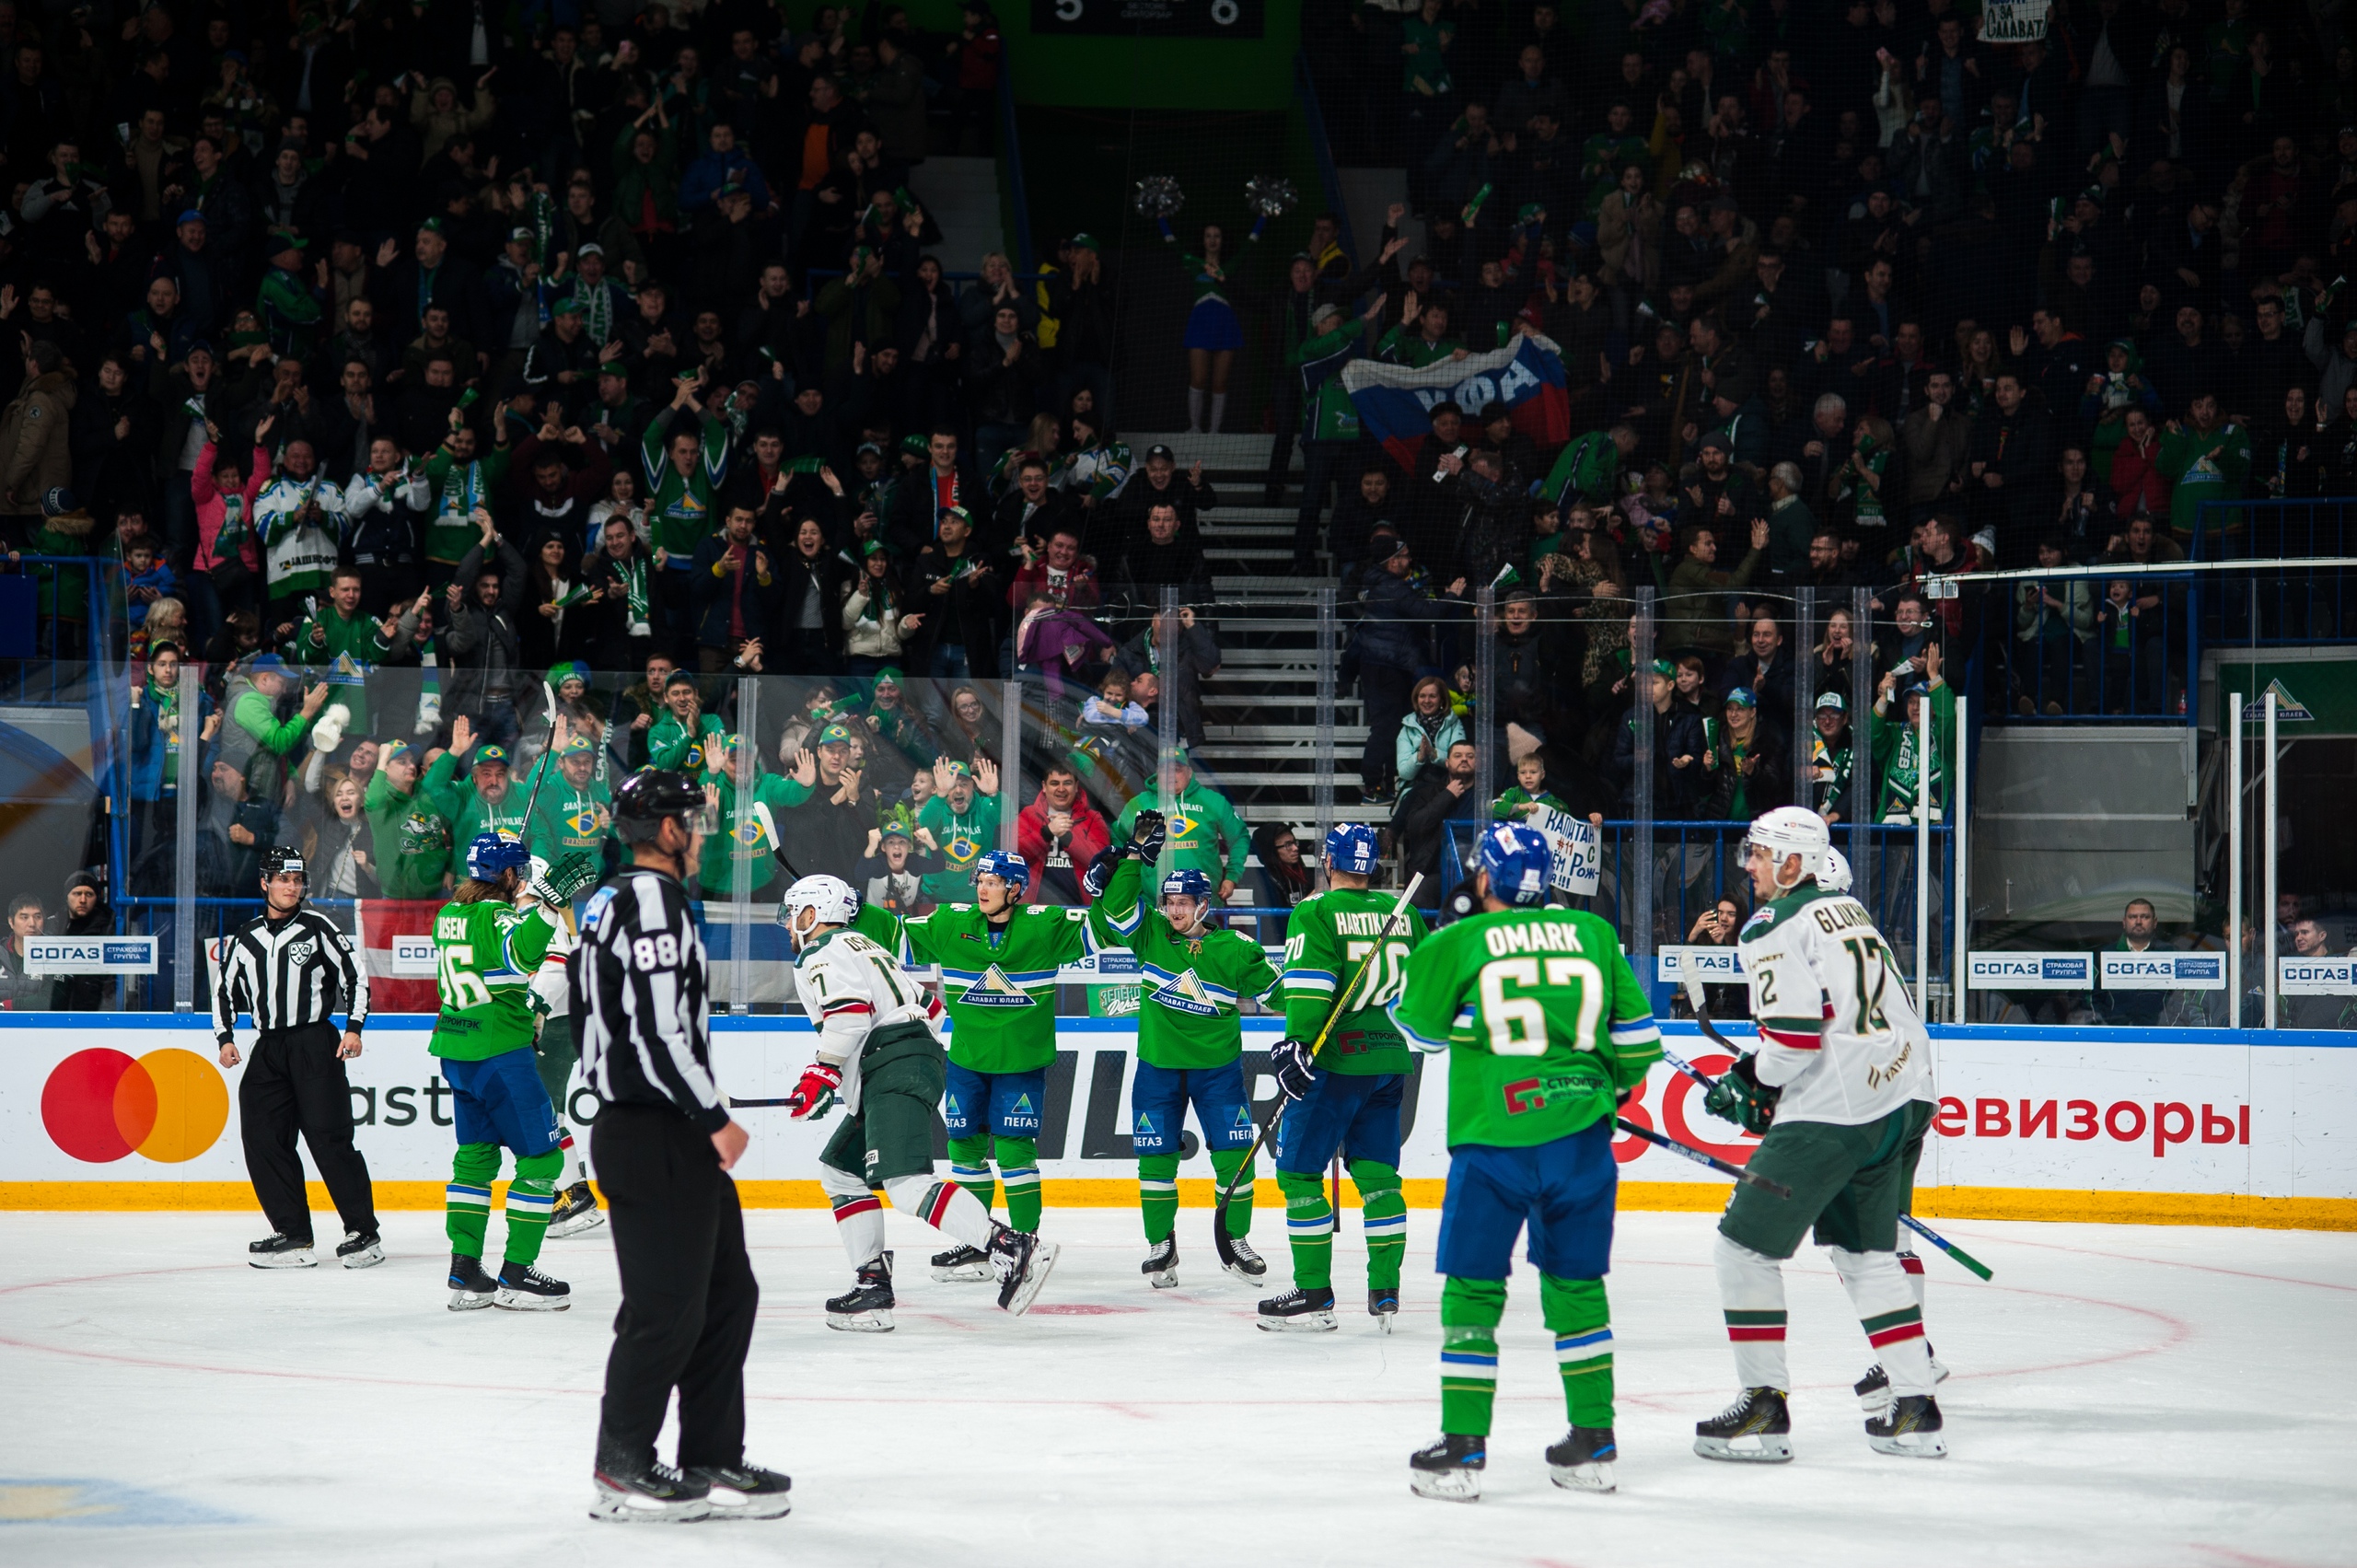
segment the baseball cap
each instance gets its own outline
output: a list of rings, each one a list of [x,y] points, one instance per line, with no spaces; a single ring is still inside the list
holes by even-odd
[[[1099,243],[1094,236],[1085,232],[1073,235],[1070,243],[1073,248],[1088,250],[1093,252],[1099,250]]]
[[[470,765],[478,767],[487,764],[494,764],[505,767],[509,763],[508,754],[504,747],[494,744],[487,744],[477,748]]]
[[[1166,445],[1156,444],[1149,448],[1145,455],[1146,460],[1161,458],[1169,459],[1175,463],[1178,458],[1172,448]]]
[[[594,752],[594,746],[585,736],[570,736],[565,742],[557,749],[557,755],[562,758],[576,755],[588,755]]]
[[[1816,700],[1815,708],[1820,710],[1846,711],[1846,702],[1841,693],[1835,691],[1827,691],[1820,694]]]
[[[175,220],[175,226],[192,222],[205,226],[209,221],[202,211],[192,208],[182,211]]]
[[[380,766],[414,750],[410,742],[396,738],[386,742],[379,748],[378,758]]]
[[[581,244],[575,253],[577,258],[594,254],[602,257],[605,253],[601,245],[593,241]]]
[[[665,688],[667,691],[672,687],[684,684],[693,687],[698,684],[695,676],[684,669],[675,669],[665,681]]]
[[[536,237],[534,230],[528,226],[519,226],[513,228],[509,237],[510,240],[518,240],[532,241]]]
[[[1758,706],[1757,697],[1750,689],[1738,685],[1729,690],[1723,700],[1725,707],[1743,707],[1756,710]]]
[[[1677,672],[1675,665],[1667,659],[1656,657],[1652,664],[1652,672],[1656,676],[1675,679]]]
[[[293,673],[283,658],[275,653],[265,652],[253,658],[248,666],[249,674],[273,673],[277,674],[288,674]]]
[[[817,742],[818,746],[848,745],[853,738],[849,727],[839,722],[830,722],[820,732]]]
[[[582,302],[569,294],[551,303],[551,316],[575,315],[581,314],[583,310]]]

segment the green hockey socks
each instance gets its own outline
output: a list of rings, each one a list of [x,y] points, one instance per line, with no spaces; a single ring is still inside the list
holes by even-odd
[[[949,1140],[946,1148],[951,1167],[950,1176],[960,1187],[969,1191],[988,1210],[995,1205],[995,1183],[990,1162],[991,1136],[987,1133],[976,1133],[970,1136]]]
[[[1178,1203],[1177,1182],[1179,1157],[1176,1153],[1142,1156],[1138,1162],[1141,1217],[1147,1245],[1156,1246],[1172,1234]]]
[[[1565,1279],[1540,1273],[1540,1295],[1543,1321],[1552,1336],[1570,1423],[1577,1427],[1609,1428],[1613,1423],[1614,1382],[1612,1343],[1606,1289],[1603,1281]]]
[[[1225,1192],[1240,1167],[1244,1174],[1237,1181],[1226,1218],[1226,1233],[1231,1238],[1248,1236],[1251,1226],[1254,1196],[1255,1172],[1248,1161],[1248,1150],[1214,1151],[1211,1156],[1215,1178],[1214,1193]]]
[[[454,1251],[481,1259],[484,1252],[493,1185],[501,1164],[501,1145],[491,1144],[460,1144],[454,1156],[452,1179],[446,1190],[446,1229]],[[565,1156],[561,1146],[530,1156],[518,1156],[506,1202],[507,1229],[505,1260],[528,1264],[538,1260],[554,1202],[555,1187],[563,1168]]]
[[[1442,1344],[1441,1354],[1442,1424],[1443,1434],[1485,1435],[1490,1432],[1498,1364],[1496,1331],[1507,1298],[1504,1282],[1446,1277],[1441,1301]]]
[[[1507,1299],[1505,1283],[1449,1277],[1445,1282],[1441,1305],[1443,1341],[1441,1354],[1442,1429],[1445,1434],[1485,1435],[1490,1432],[1497,1374],[1497,1329]],[[1614,1419],[1611,1339],[1605,1286],[1600,1280],[1570,1280],[1540,1274],[1542,1317],[1552,1336],[1570,1423],[1582,1427],[1610,1427]]]
[[[1399,1173],[1395,1167],[1366,1160],[1353,1160],[1346,1166],[1363,1203],[1362,1226],[1368,1249],[1368,1282],[1371,1288],[1396,1290],[1399,1285],[1407,1234],[1407,1208]]]
[[[1037,1233],[1043,1205],[1035,1139],[995,1137],[987,1133],[979,1133],[947,1142],[953,1180],[974,1196],[986,1210],[994,1206],[996,1188],[1003,1186],[1009,1225],[1016,1231]],[[998,1174],[994,1183],[991,1163],[994,1152]]]
[[[1287,1228],[1293,1260],[1295,1285],[1306,1292],[1330,1287],[1333,1232],[1332,1213],[1323,1179],[1318,1174],[1278,1171],[1276,1179],[1285,1199]]]

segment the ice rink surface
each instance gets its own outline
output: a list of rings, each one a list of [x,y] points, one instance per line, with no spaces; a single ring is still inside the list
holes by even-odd
[[[1789,1269],[1796,1462],[1781,1468],[1709,1464],[1689,1453],[1692,1421],[1717,1412],[1735,1390],[1709,1264],[1710,1215],[1624,1214],[1611,1283],[1620,1386],[1620,1493],[1573,1495],[1549,1485],[1539,1450],[1564,1428],[1560,1391],[1526,1269],[1501,1334],[1501,1396],[1482,1502],[1456,1506],[1410,1496],[1404,1458],[1438,1429],[1432,1213],[1413,1212],[1402,1321],[1387,1338],[1363,1316],[1363,1250],[1347,1226],[1337,1259],[1343,1328],[1329,1336],[1257,1332],[1251,1291],[1217,1272],[1205,1210],[1181,1211],[1182,1285],[1163,1294],[1144,1287],[1133,1213],[1050,1210],[1064,1259],[1033,1316],[1007,1320],[981,1285],[934,1283],[922,1270],[936,1234],[893,1215],[903,1275],[896,1333],[857,1337],[827,1330],[819,1303],[848,1282],[830,1219],[816,1211],[748,1214],[764,1298],[749,1368],[749,1457],[795,1477],[795,1513],[780,1523],[624,1528],[585,1518],[598,1388],[618,1286],[604,1231],[549,1244],[541,1267],[574,1283],[576,1306],[565,1314],[446,1313],[439,1214],[389,1214],[386,1265],[261,1273],[241,1260],[259,1219],[233,1214],[0,1214],[0,1559],[27,1565],[566,1563],[1031,1564],[1570,1565],[1746,1563],[2267,1565],[2357,1563],[2357,1237],[2285,1231],[1953,1222],[1945,1228],[1998,1271],[1991,1284],[1932,1257],[1931,1338],[1955,1376],[1942,1388],[1952,1457],[1933,1463],[1872,1455],[1849,1386],[1871,1357],[1833,1273],[1809,1249]],[[1264,1210],[1255,1235],[1275,1255],[1283,1226]]]

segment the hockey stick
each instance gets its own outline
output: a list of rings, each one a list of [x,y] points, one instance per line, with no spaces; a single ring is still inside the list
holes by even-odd
[[[1365,978],[1368,969],[1381,955],[1382,944],[1403,915],[1424,879],[1423,873],[1414,874],[1400,892],[1373,944],[1346,985],[1339,991],[1325,1021],[1311,1044],[1310,1058],[1313,1063]],[[1233,1266],[1237,1256],[1225,1227],[1225,1220],[1237,1183],[1278,1126],[1290,1101],[1281,1095],[1279,1103],[1266,1125],[1260,1129],[1246,1156],[1217,1196],[1215,1203],[1213,1244],[1223,1267]]]
[[[1731,1054],[1739,1054],[1736,1047],[1724,1037],[1707,1013],[1703,985],[1699,977],[1688,972],[1683,979],[1684,989],[1699,1027],[1708,1040]],[[1690,1068],[1665,1051],[1665,1056],[1673,1065],[1707,1084],[1710,1080],[1702,1078]]]
[[[1985,1281],[1993,1279],[1993,1271],[1931,1229],[1910,1214],[1902,1213],[1898,1216],[1899,1223],[1918,1234],[1948,1255],[1960,1265]]]
[[[732,1109],[792,1107],[798,1107],[801,1103],[800,1098],[789,1096],[783,1098],[746,1098],[731,1097],[728,1103]]]
[[[1972,1256],[1957,1248],[1910,1214],[1903,1213],[1898,1216],[1899,1222],[1953,1258],[1959,1264],[1984,1280],[1993,1279],[1993,1272]],[[1707,1037],[1732,1054],[1735,1049],[1714,1028],[1704,1013],[1700,981],[1689,976],[1685,983],[1699,1023]],[[1717,1082],[1665,1047],[1662,1054],[1667,1065],[1706,1087],[1714,1086]]]
[[[1739,1183],[1759,1188],[1781,1199],[1788,1199],[1793,1195],[1790,1188],[1769,1178],[1707,1154],[1623,1118],[1616,1117],[1616,1125],[1623,1131],[1655,1145],[1735,1179]]]
[[[528,845],[538,794],[548,774],[555,770],[556,762],[551,752],[558,713],[556,696],[552,684],[543,680],[546,726],[541,755],[536,763],[532,785],[528,793],[523,815],[525,839]]]

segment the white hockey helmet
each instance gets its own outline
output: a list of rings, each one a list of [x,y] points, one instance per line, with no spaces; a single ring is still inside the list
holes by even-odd
[[[1801,877],[1816,877],[1830,846],[1830,834],[1825,820],[1813,811],[1798,807],[1780,807],[1766,812],[1755,820],[1747,834],[1747,842],[1768,850],[1773,855],[1780,873],[1787,857],[1797,854],[1801,860]]]
[[[1830,893],[1849,893],[1853,886],[1853,875],[1848,861],[1839,851],[1829,847],[1825,852],[1816,877],[1820,888]]]
[[[816,875],[800,877],[785,891],[780,905],[778,922],[788,930],[789,939],[798,950],[814,928],[822,925],[849,925],[859,911],[858,895],[848,883],[834,876]]]

